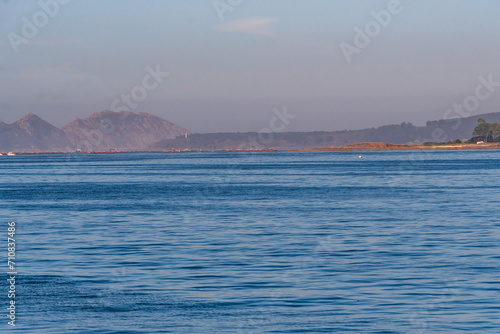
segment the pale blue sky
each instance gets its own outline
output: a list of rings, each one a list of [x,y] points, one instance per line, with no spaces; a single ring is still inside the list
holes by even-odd
[[[73,119],[111,108],[112,102],[142,83],[149,66],[171,73],[157,88],[147,92],[147,97],[132,111],[153,113],[197,132],[232,131],[256,131],[268,125],[274,107],[281,109],[285,104],[289,112],[297,115],[286,130],[295,131],[354,129],[408,121],[419,125],[430,119],[440,119],[448,108],[474,93],[479,77],[491,75],[500,82],[500,2],[495,0],[466,1],[462,0],[401,0],[401,10],[348,64],[339,46],[343,41],[354,46],[355,26],[362,28],[373,19],[370,12],[388,9],[389,1],[323,0],[243,0],[220,18],[211,1],[191,1],[73,0],[59,7],[59,11],[15,52],[9,40],[13,33],[23,37],[23,16],[33,23],[33,16],[41,11],[40,2],[28,0],[12,1],[0,0],[0,120],[11,123],[31,111],[59,127]],[[500,111],[500,88],[470,114]],[[221,3],[235,3],[239,1],[220,0]],[[40,0],[49,3],[57,0]]]

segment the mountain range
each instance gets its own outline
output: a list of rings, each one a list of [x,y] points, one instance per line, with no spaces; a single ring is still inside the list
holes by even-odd
[[[7,124],[0,121],[0,151],[4,152],[9,151],[23,152],[58,151],[71,145],[66,133],[60,129],[43,120],[34,114],[30,113],[23,118],[12,124]]]
[[[80,150],[86,152],[94,152],[116,150],[140,150],[155,142],[165,139],[172,139],[180,135],[190,134],[189,130],[156,116],[146,113],[135,113],[128,111],[115,112],[111,111],[102,111],[84,119],[76,119],[60,129],[45,121],[36,115],[31,113],[13,124],[0,123],[0,152],[10,151],[21,152],[72,152]]]
[[[466,139],[470,138],[479,118],[483,118],[488,122],[500,122],[500,112],[486,114],[457,119],[430,121],[419,127],[409,123],[357,130],[303,132],[259,133],[255,132],[241,133],[217,133],[195,134],[184,128],[152,114],[144,113],[102,111],[91,115],[84,119],[76,119],[61,128],[57,128],[34,114],[30,113],[15,123],[9,124],[0,121],[0,152],[72,152],[79,151],[88,152],[149,150],[154,151],[173,150],[226,150],[249,149],[271,149],[288,150],[350,145],[361,142],[386,142],[396,144],[435,142],[444,142],[456,139]]]

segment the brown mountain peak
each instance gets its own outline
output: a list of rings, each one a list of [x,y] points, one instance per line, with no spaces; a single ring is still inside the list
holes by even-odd
[[[13,124],[0,126],[0,143],[5,150],[14,151],[34,152],[51,151],[56,151],[65,150],[66,147],[71,145],[64,132],[33,113],[30,113]]]
[[[29,113],[21,119],[18,121],[34,121],[43,120],[40,117],[33,113]]]
[[[74,145],[84,142],[88,144],[81,148],[88,151],[125,150],[132,150],[143,149],[150,144],[157,141],[165,139],[172,139],[179,135],[183,135],[190,132],[190,131],[157,116],[146,113],[136,113],[124,110],[117,112],[106,110],[91,115],[90,117],[77,121],[72,121],[62,128]]]

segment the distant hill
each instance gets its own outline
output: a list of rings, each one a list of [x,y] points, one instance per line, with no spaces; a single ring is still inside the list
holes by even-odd
[[[446,140],[461,139],[470,138],[474,129],[477,125],[477,120],[482,117],[487,122],[500,122],[500,112],[494,112],[496,113],[491,113],[474,116],[466,118],[434,121],[428,121],[425,127],[419,129],[420,136],[427,138],[432,138],[432,132],[438,134],[442,131],[435,129],[442,129],[447,138]],[[427,140],[430,141],[437,141],[435,140]]]
[[[85,119],[77,119],[69,123],[62,128],[70,140],[73,147],[87,151],[130,150],[140,150],[157,141],[165,139],[172,139],[178,136],[184,135],[190,131],[175,124],[154,115],[146,113],[135,113],[128,111],[112,112],[114,111],[104,111],[96,113]]]
[[[60,129],[43,120],[34,114],[30,113],[18,121],[12,124],[7,124],[0,121],[0,151],[6,152],[10,151],[25,152],[58,151],[71,145],[65,133]]]
[[[377,128],[372,128],[360,130],[350,130],[326,132],[296,132],[274,133],[271,138],[268,134],[259,134],[255,132],[241,133],[223,133],[191,134],[188,138],[182,137],[161,141],[148,146],[149,150],[168,150],[173,149],[180,150],[184,149],[201,150],[267,149],[271,148],[283,150],[308,149],[336,146],[344,146],[362,142],[385,142],[395,144],[418,144],[428,142],[444,142],[457,139],[466,139],[470,138],[479,118],[483,118],[488,122],[500,122],[500,112],[459,119],[442,120],[429,122],[423,127],[417,127],[408,122],[397,125],[388,125]]]

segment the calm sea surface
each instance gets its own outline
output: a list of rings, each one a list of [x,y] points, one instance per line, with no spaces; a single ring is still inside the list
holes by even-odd
[[[7,277],[7,221],[17,221],[16,329],[7,326],[8,285],[5,279],[0,285],[0,332],[33,333],[443,333],[500,333],[500,151],[428,152],[220,153],[83,155],[79,154],[0,157],[0,235],[1,273]]]

